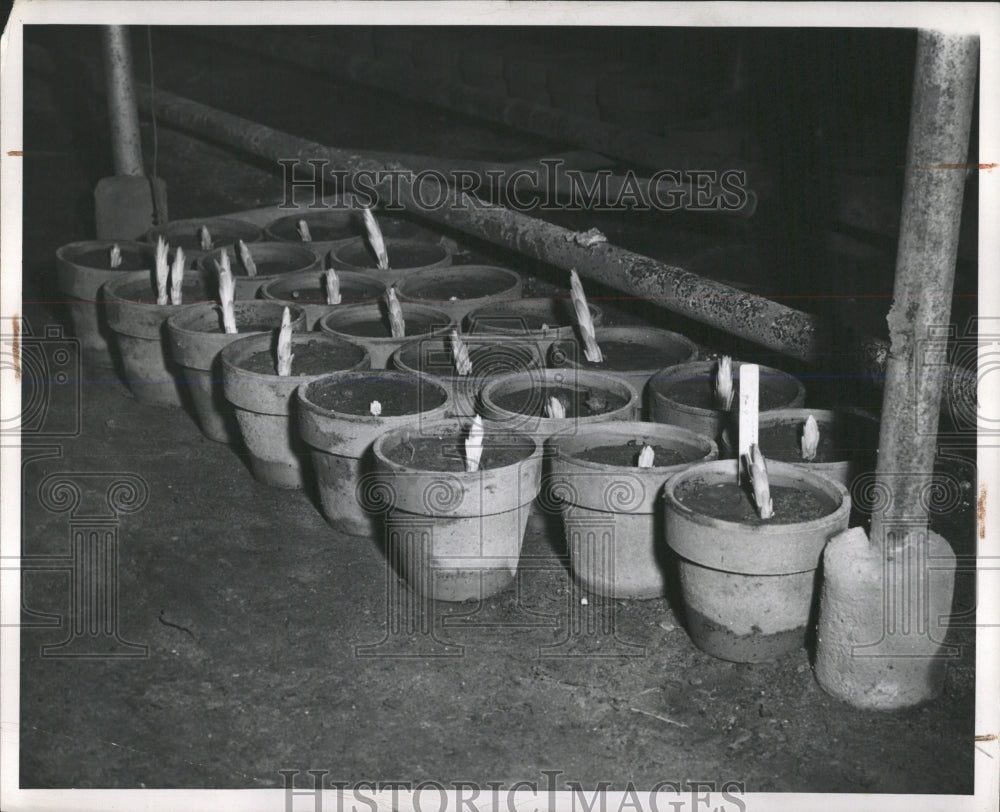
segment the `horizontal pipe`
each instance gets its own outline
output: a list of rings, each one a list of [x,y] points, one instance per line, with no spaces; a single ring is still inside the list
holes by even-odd
[[[884,369],[888,346],[883,340],[867,338],[850,346],[833,346],[823,324],[814,316],[607,243],[584,244],[577,233],[509,209],[484,203],[458,207],[455,192],[427,175],[416,188],[401,183],[397,199],[410,213],[566,270],[574,268],[583,276],[633,296],[644,298],[664,308],[797,359],[837,364],[857,374],[878,378]],[[328,170],[351,173],[406,172],[410,169],[397,163],[373,161],[367,154],[323,146],[158,89],[151,103],[148,87],[140,96],[140,108],[148,112],[152,103],[158,120],[268,160],[326,161]],[[955,369],[949,379],[956,395],[974,403],[976,382],[974,374]],[[445,204],[431,208],[419,202],[443,200]],[[389,180],[377,191],[389,197]]]

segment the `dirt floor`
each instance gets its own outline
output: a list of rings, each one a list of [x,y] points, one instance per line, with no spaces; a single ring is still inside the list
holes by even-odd
[[[762,665],[732,664],[704,654],[691,643],[671,600],[618,601],[612,606],[613,631],[600,626],[596,600],[585,607],[569,576],[558,517],[532,514],[516,585],[479,605],[432,605],[413,633],[390,633],[390,606],[402,587],[373,539],[340,536],[328,527],[309,492],[282,492],[256,482],[236,450],[205,439],[186,412],[139,405],[119,379],[87,369],[52,395],[51,420],[82,424],[73,438],[26,437],[23,452],[23,555],[31,557],[23,579],[20,785],[35,788],[249,788],[282,786],[281,769],[327,769],[331,780],[543,781],[541,770],[560,770],[559,782],[648,788],[661,781],[740,781],[747,791],[962,794],[972,792],[974,689],[974,576],[967,571],[957,576],[955,610],[965,616],[951,631],[958,656],[948,665],[944,696],[922,707],[894,713],[862,713],[826,695],[817,684],[806,649]],[[65,117],[103,104],[89,96],[62,104],[50,77],[86,75],[78,48],[56,49],[65,32],[33,35],[39,62],[25,112],[24,314],[35,337],[66,318],[54,288],[54,252],[59,245],[92,235],[91,189],[103,170],[101,141]],[[374,105],[360,101],[360,89],[298,77],[300,98],[320,98],[335,111],[344,145],[495,159],[540,155],[564,149],[382,94]],[[157,158],[174,218],[232,212],[272,203],[282,195],[280,175],[161,126]],[[66,638],[72,615],[67,559],[72,532],[98,526],[118,532],[118,633],[122,641],[147,648],[146,656],[116,659],[67,659],[42,653]],[[246,61],[170,60],[166,34],[158,41],[158,84],[220,105],[301,135],[331,141],[316,112],[282,99],[279,69]],[[678,258],[759,236],[745,223],[686,229],[684,223],[628,225],[612,216],[587,220],[618,240]],[[961,556],[975,554],[975,465],[964,453],[940,461],[962,489],[955,509],[934,521]],[[106,522],[105,488],[122,474],[139,478],[149,497]],[[73,516],[41,487],[55,473],[79,483],[83,500]],[[526,294],[553,289],[549,270],[508,256],[492,255],[531,276]],[[409,121],[405,132],[347,112],[381,108]],[[608,303],[612,323],[635,321],[643,314]],[[241,93],[265,75],[273,92]],[[707,331],[697,337],[712,352],[723,348]],[[466,261],[482,258],[482,246],[471,246]]]

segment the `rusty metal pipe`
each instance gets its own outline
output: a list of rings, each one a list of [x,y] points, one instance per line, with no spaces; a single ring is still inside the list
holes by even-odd
[[[114,170],[116,175],[140,176],[144,174],[131,56],[127,27],[118,25],[102,27],[102,35],[106,83],[106,96],[108,105],[111,130]]]
[[[975,93],[979,43],[977,37],[919,31],[901,222],[893,300],[888,316],[890,342],[886,370],[876,478],[892,497],[887,509],[873,516],[870,539],[888,550],[901,547],[911,537],[905,528],[927,523],[927,493],[932,484],[940,405],[948,370],[942,362],[940,335],[948,329],[958,246],[972,110]]]

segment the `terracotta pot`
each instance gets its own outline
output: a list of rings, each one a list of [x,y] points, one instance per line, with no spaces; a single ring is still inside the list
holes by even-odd
[[[446,267],[452,264],[452,254],[443,244],[423,241],[400,239],[385,236],[385,244],[390,266],[389,270],[381,270],[367,240],[361,239],[332,248],[328,255],[329,263],[337,269],[365,272],[384,282],[388,286],[398,281],[411,273],[429,268]]]
[[[287,275],[313,270],[321,265],[320,256],[305,244],[274,242],[256,242],[247,246],[257,268],[256,276],[248,276],[235,248],[231,246],[216,250],[200,258],[196,264],[199,269],[208,279],[216,280],[218,273],[218,263],[224,250],[228,254],[235,285],[235,298],[239,300],[254,299],[263,285]]]
[[[538,344],[544,356],[554,341],[572,339],[576,334],[576,321],[572,302],[568,298],[532,298],[493,303],[470,312],[465,318],[465,332],[472,334],[493,334],[522,337]],[[588,302],[594,326],[599,326],[603,320],[603,311],[595,305]]]
[[[541,356],[536,346],[528,342],[497,336],[465,336],[463,340],[468,348],[472,369],[471,375],[463,376],[456,373],[450,336],[435,336],[420,338],[400,346],[390,357],[389,366],[402,371],[427,374],[443,383],[451,391],[454,416],[470,419],[481,411],[480,394],[486,383],[502,375],[542,369]]]
[[[520,274],[507,268],[482,265],[461,265],[415,271],[402,278],[397,286],[397,292],[401,300],[413,301],[436,307],[450,316],[459,325],[469,312],[496,302],[521,299],[522,281]]]
[[[317,325],[321,331],[364,346],[370,354],[372,369],[385,369],[392,353],[405,343],[419,337],[450,331],[455,325],[447,314],[435,308],[411,302],[401,303],[406,335],[401,338],[392,338],[387,312],[387,305],[384,301],[365,304],[342,305],[318,320]]]
[[[722,433],[731,423],[732,414],[713,407],[714,390],[717,361],[706,360],[671,366],[656,372],[648,384],[648,402],[650,418],[655,422],[678,425],[711,437],[718,442]],[[759,409],[761,413],[775,409],[801,407],[805,399],[805,389],[801,382],[792,375],[770,367],[759,365]],[[733,361],[732,367],[734,390],[732,410],[738,409],[739,397],[739,370],[742,362]]]
[[[249,244],[261,240],[263,236],[261,229],[250,223],[232,218],[216,217],[194,218],[173,221],[164,225],[151,228],[145,236],[146,241],[155,246],[158,237],[162,236],[172,249],[179,247],[184,249],[188,267],[194,267],[198,259],[218,248],[234,245],[240,239]],[[201,248],[198,231],[202,225],[207,226],[214,246],[207,251]]]
[[[260,300],[234,302],[237,333],[229,335],[223,331],[217,305],[210,302],[192,305],[166,319],[166,326],[171,357],[180,366],[194,405],[197,420],[202,431],[208,438],[218,442],[233,443],[239,441],[239,432],[232,405],[226,401],[221,384],[222,378],[218,355],[227,345],[248,335],[260,334],[271,335],[280,327],[285,304]],[[305,313],[301,308],[290,306],[293,330],[302,332],[305,326]]]
[[[804,646],[813,607],[817,569],[826,540],[847,528],[851,501],[843,484],[796,466],[770,461],[768,471],[775,516],[767,521],[756,519],[749,499],[736,487],[737,460],[698,463],[673,476],[665,485],[666,534],[668,544],[676,554],[687,627],[693,641],[710,655],[737,662],[766,661]],[[744,507],[748,512],[745,519],[719,518],[718,513]]]
[[[297,390],[298,425],[301,438],[309,447],[324,516],[335,529],[351,535],[371,535],[377,531],[380,506],[378,490],[369,474],[373,472],[372,443],[389,429],[416,424],[417,426],[443,418],[450,405],[450,394],[444,386],[429,377],[389,371],[335,373],[310,381]],[[384,408],[377,417],[370,412],[370,404],[377,400]]]
[[[313,330],[320,318],[340,307],[353,304],[370,303],[384,298],[387,292],[386,286],[379,280],[372,278],[369,274],[347,271],[337,271],[342,301],[339,305],[326,304],[326,285],[324,271],[316,269],[281,276],[263,284],[258,291],[259,298],[299,305],[306,313],[307,330]]]
[[[757,444],[766,458],[789,463],[826,476],[843,484],[849,489],[855,476],[862,472],[874,470],[878,447],[879,425],[876,419],[854,413],[808,409],[781,409],[760,413]],[[820,444],[815,461],[802,460],[800,440],[804,423],[811,414],[817,422],[820,433]]]
[[[643,397],[650,377],[662,368],[692,361],[697,358],[698,348],[693,342],[680,334],[658,328],[634,326],[596,328],[596,337],[604,358],[603,362],[595,364],[586,360],[583,345],[579,340],[556,341],[549,349],[548,364],[552,368],[567,367],[599,371],[627,379]]]
[[[158,305],[153,274],[147,270],[123,274],[101,286],[101,299],[122,360],[126,383],[137,400],[152,405],[175,407],[182,406],[180,369],[171,358],[168,348],[165,321],[186,306],[208,300],[210,296],[200,275],[189,271],[184,278],[181,305]]]
[[[139,271],[154,272],[155,258],[152,248],[141,243],[106,240],[72,242],[56,250],[58,290],[65,296],[75,337],[79,340],[82,360],[87,364],[111,368],[114,364],[112,352],[113,339],[104,308],[99,299],[99,291],[102,285],[124,274]],[[117,243],[122,257],[121,265],[113,270],[110,266],[110,251]]]
[[[249,453],[251,470],[256,478],[266,484],[283,488],[301,488],[303,484],[303,459],[306,455],[306,447],[299,436],[296,421],[291,413],[294,407],[294,392],[301,385],[334,372],[367,369],[369,364],[368,352],[361,347],[331,336],[301,333],[292,335],[292,375],[282,377],[276,373],[275,337],[268,334],[249,336],[233,342],[223,349],[219,355],[224,395],[233,406],[242,438]]]
[[[373,445],[378,480],[384,500],[387,549],[390,559],[417,593],[432,599],[450,601],[481,600],[506,588],[515,578],[531,503],[538,493],[541,473],[541,445],[536,439],[486,424],[480,469],[470,473],[464,469],[463,441],[468,431],[468,422],[450,420],[438,423],[396,428],[380,436]],[[453,450],[459,457],[448,456]]]
[[[666,542],[663,531],[661,508],[664,482],[696,462],[717,459],[718,449],[711,439],[676,426],[639,422],[614,422],[582,426],[573,436],[553,438],[551,489],[545,489],[554,504],[548,507],[560,510],[574,577],[587,591],[611,598],[650,598],[666,595]],[[650,445],[656,453],[653,468],[637,468],[637,458],[644,445]]]
[[[323,253],[334,246],[356,239],[359,235],[356,209],[336,207],[315,211],[303,211],[278,218],[270,222],[264,229],[264,239],[275,242],[286,242],[299,243]],[[310,232],[311,242],[304,242],[298,230],[299,220],[305,220]]]

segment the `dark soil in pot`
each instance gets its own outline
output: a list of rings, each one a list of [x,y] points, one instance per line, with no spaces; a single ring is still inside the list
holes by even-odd
[[[327,305],[325,280],[317,273],[314,281],[285,285],[278,283],[269,288],[270,298],[292,301],[303,304]],[[385,295],[385,287],[376,280],[367,279],[363,280],[353,276],[346,278],[348,272],[338,273],[340,281],[341,304],[372,301]]]
[[[262,231],[257,227],[249,223],[229,218],[210,218],[179,220],[149,230],[146,236],[147,240],[155,245],[158,236],[162,235],[171,248],[181,247],[189,255],[200,256],[207,253],[202,247],[198,232],[202,224],[208,228],[212,242],[212,250],[225,246],[234,244],[239,238],[248,243],[256,242],[262,238]]]
[[[409,298],[432,302],[446,302],[452,299],[465,300],[483,298],[501,293],[517,285],[517,279],[509,270],[483,265],[464,265],[422,272],[417,276],[409,277],[400,284],[400,294]]]
[[[364,355],[363,348],[345,345],[333,346],[329,341],[313,340],[306,343],[296,343],[293,349],[293,356],[291,368],[291,376],[312,376],[352,367],[359,362]],[[268,350],[258,352],[253,354],[240,363],[241,367],[249,371],[269,375],[276,374],[276,361],[274,351]]]
[[[628,467],[636,467],[639,455],[643,448],[643,444],[638,444],[633,441],[625,444],[601,446],[574,453],[575,458],[601,464]],[[653,467],[664,467],[676,465],[702,458],[702,455],[694,456],[679,449],[666,447],[659,445],[651,445],[654,453]]]
[[[841,424],[835,424],[816,416],[820,437],[815,458],[808,463],[827,463],[875,456],[878,443],[878,425],[876,421],[858,418],[853,425],[848,419]],[[801,442],[804,420],[794,421],[789,420],[759,426],[758,443],[766,458],[793,463],[802,463]]]
[[[627,405],[628,401],[614,393],[605,391],[593,392],[587,389],[553,386],[549,386],[542,390],[527,389],[495,394],[493,400],[497,407],[512,412],[523,414],[542,414],[549,397],[555,397],[563,404],[566,418],[589,417],[620,409]]]
[[[412,437],[409,442],[403,442],[385,450],[387,458],[401,465],[431,471],[454,472],[465,472],[465,461],[464,438],[452,437]],[[534,451],[535,445],[524,439],[505,438],[503,443],[499,445],[486,442],[480,461],[480,470],[486,470],[507,466],[528,458]]]
[[[663,349],[635,342],[612,341],[598,341],[603,358],[602,363],[594,363],[587,360],[581,345],[569,347],[563,341],[558,344],[558,349],[572,353],[571,358],[578,364],[588,369],[603,370],[637,370],[661,368],[688,359],[686,354],[682,357],[665,357]]]
[[[116,295],[125,300],[141,304],[156,304],[157,296],[154,285],[148,279],[120,286],[116,290]],[[186,274],[182,287],[182,305],[212,300],[213,296],[212,291],[208,289],[202,279]]]
[[[381,415],[385,417],[420,413],[439,407],[446,401],[446,394],[437,386],[415,378],[413,381],[385,380],[376,373],[363,381],[353,380],[347,383],[336,381],[314,383],[310,389],[310,399],[318,406],[344,414],[369,415],[372,401],[378,400],[382,408]]]
[[[349,335],[370,338],[392,338],[391,330],[387,318],[357,321],[337,326],[337,331]],[[444,326],[440,320],[418,314],[408,313],[404,307],[404,334],[408,337],[414,337],[428,334],[436,327]]]
[[[121,272],[151,269],[155,264],[155,257],[152,249],[147,250],[133,249],[120,245],[121,263],[115,268],[111,267],[109,250],[95,249],[85,252],[73,257],[73,262],[81,266],[102,270]]]
[[[830,514],[838,507],[836,503],[811,490],[807,491],[792,487],[771,484],[770,490],[775,516],[765,520],[760,518],[753,501],[749,483],[728,482],[709,484],[692,480],[681,484],[675,493],[682,505],[716,518],[748,525],[762,525],[789,524],[817,519]]]
[[[673,381],[664,392],[673,400],[685,405],[705,409],[716,409],[714,374]],[[762,372],[759,382],[759,404],[758,408],[762,411],[779,408],[787,404],[786,385],[770,386],[766,377]],[[738,403],[739,393],[739,380],[733,379],[734,403]]]
[[[427,267],[446,263],[449,257],[448,252],[439,245],[417,241],[395,240],[386,237],[386,250],[389,262],[389,270],[396,270]],[[360,240],[334,250],[336,262],[354,267],[378,271],[378,264],[375,256],[366,240]]]
[[[268,239],[287,242],[303,242],[298,230],[298,222],[305,219],[313,242],[332,242],[355,238],[360,234],[351,210],[330,210],[332,211],[301,213],[279,218],[266,226],[265,234]]]
[[[544,325],[552,330],[574,326],[576,321],[572,303],[568,298],[553,298],[551,299],[526,299],[485,306],[468,316],[468,331],[473,333],[494,331],[511,332],[540,331]],[[589,304],[596,325],[600,320],[598,309]]]

